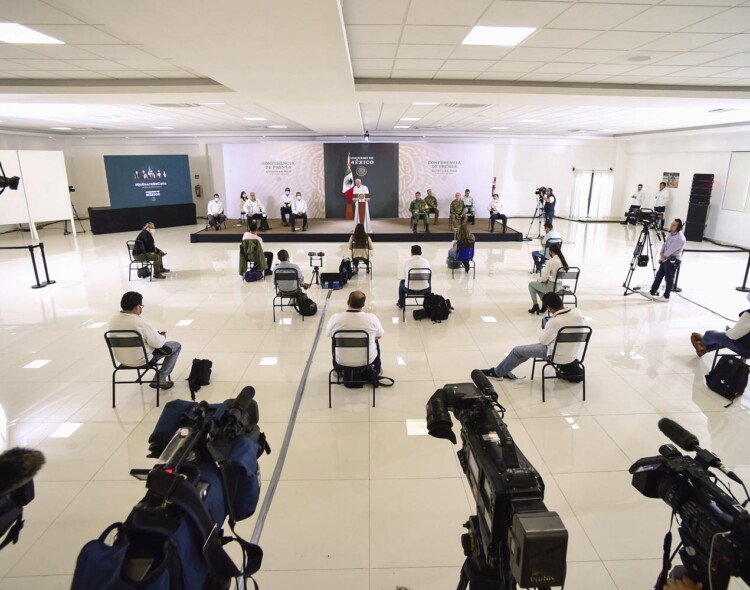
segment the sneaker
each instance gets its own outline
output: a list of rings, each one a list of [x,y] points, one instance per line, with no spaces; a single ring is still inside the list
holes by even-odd
[[[639,290],[638,293],[639,294],[645,298],[654,301],[654,295],[647,291]]]
[[[505,375],[502,378],[506,380],[517,380],[520,379],[511,372],[510,372]]]
[[[157,273],[158,274],[154,274],[153,277],[155,279],[165,279],[167,278],[165,275]]]
[[[491,369],[482,369],[481,372],[488,378],[500,380],[501,378],[497,375],[496,374],[494,368],[489,368]]]
[[[174,382],[170,380],[167,380],[160,383],[159,388],[162,390],[166,390],[170,389],[174,386]],[[151,388],[156,389],[156,383],[152,381],[149,385]]]
[[[669,298],[662,296],[653,296],[653,301],[664,303],[669,302]]]
[[[399,309],[403,309],[405,305],[399,302],[396,303],[398,304],[396,304]]]

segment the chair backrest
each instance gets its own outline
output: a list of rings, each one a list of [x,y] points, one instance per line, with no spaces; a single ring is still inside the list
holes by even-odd
[[[560,347],[563,346],[566,355],[572,356],[580,362],[584,361],[589,342],[592,332],[592,328],[588,326],[565,326],[558,331],[550,358],[552,362],[558,362],[557,355],[561,352]],[[576,354],[570,354],[571,346],[576,348]],[[583,346],[583,350],[581,353],[581,346]]]
[[[134,262],[134,257],[133,250],[135,246],[136,241],[134,240],[128,240],[126,243],[130,262]]]
[[[568,267],[567,271],[563,266],[557,270],[555,282],[557,284],[562,284],[561,288],[565,290],[566,293],[574,294],[576,293],[580,272],[580,267]]]
[[[369,334],[364,330],[338,330],[332,334],[332,353],[333,359],[344,366],[353,367],[363,367],[369,365]]]
[[[457,255],[456,260],[461,261],[469,261],[473,260],[475,248],[475,240],[457,240]]]
[[[141,354],[143,361],[140,365],[133,365],[135,368],[148,364],[148,355],[146,351],[144,342],[141,334],[134,330],[109,330],[103,335],[107,344],[111,359],[114,368],[118,368],[121,363],[116,358],[113,349],[124,348],[140,348]]]
[[[274,270],[274,282],[277,296],[281,292],[290,293],[288,292],[298,291],[300,287],[300,280],[296,269],[288,268],[278,268]]]
[[[431,288],[431,279],[432,271],[428,268],[413,268],[408,271],[406,285],[407,290],[413,290],[417,291]]]
[[[259,241],[256,239],[246,239],[248,240],[243,240],[241,248],[247,261],[260,270],[267,270],[267,262],[262,248]]]

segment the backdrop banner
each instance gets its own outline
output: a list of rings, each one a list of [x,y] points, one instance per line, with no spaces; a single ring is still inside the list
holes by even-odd
[[[113,156],[105,155],[104,160],[111,208],[124,208],[181,204],[193,203],[188,155],[155,155]]]
[[[369,189],[371,196],[369,207],[371,219],[398,217],[399,185],[399,143],[363,143],[324,143],[325,181],[325,217],[330,218],[344,218],[347,203],[343,193],[343,184],[347,167],[347,156],[349,155],[354,180],[359,179]]]
[[[308,205],[308,217],[320,218],[325,216],[323,193],[323,146],[319,143],[259,143],[257,144],[226,144],[222,145],[226,195],[221,195],[228,217],[235,219],[240,217],[240,195],[242,191],[255,192],[256,196],[268,210],[269,218],[280,218],[281,197],[286,187],[290,188],[292,196],[299,191]],[[205,211],[199,211],[199,215],[204,215]]]

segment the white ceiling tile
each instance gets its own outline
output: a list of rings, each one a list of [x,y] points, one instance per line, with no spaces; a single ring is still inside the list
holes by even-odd
[[[535,32],[523,42],[523,47],[533,47],[574,48],[578,47],[597,36],[601,32],[597,31],[561,29],[542,29]]]
[[[488,10],[482,16],[477,24],[487,26],[506,26],[543,27],[569,7],[570,3],[563,2],[507,1],[497,1],[492,3]],[[460,6],[460,2],[455,3]]]
[[[729,71],[715,74],[711,78],[739,78],[744,76],[739,75],[738,72],[742,72],[743,70],[747,70],[747,68],[734,68]]]
[[[403,23],[409,4],[409,0],[378,0],[376,3],[371,0],[343,0],[343,9],[344,21],[347,25],[352,24],[360,24],[364,25],[375,24],[399,24]],[[353,42],[350,37],[349,42]]]
[[[713,60],[708,60],[702,63],[713,66],[732,66],[739,67],[750,66],[750,52],[746,53],[740,53],[730,56],[726,56]]]
[[[681,66],[671,66],[649,65],[647,66],[639,67],[629,73],[629,75],[636,76],[666,76],[672,73],[675,73],[685,69]]]
[[[31,59],[44,57],[44,55],[24,48],[22,46],[10,44],[0,43],[0,59]]]
[[[69,70],[82,70],[80,66],[60,60],[40,59],[29,60],[21,59],[19,60],[13,60],[18,63],[34,69],[54,71]]]
[[[658,50],[659,51],[689,51],[719,41],[728,36],[719,34],[681,33],[675,33],[664,35],[657,39],[638,48],[641,51]]]
[[[142,79],[153,80],[153,76],[149,75],[144,72],[137,71],[133,70],[118,70],[114,71],[104,71],[98,72],[107,76],[118,79]]]
[[[67,77],[58,72],[44,71],[40,71],[31,71],[17,72],[19,75],[29,79],[59,79]]]
[[[390,78],[399,79],[410,79],[414,78],[423,79],[430,79],[434,76],[438,69],[428,70],[396,70],[395,68]]]
[[[676,52],[643,51],[637,50],[639,51],[626,52],[619,57],[609,60],[610,63],[630,64],[633,63],[636,65],[646,65],[658,63],[662,60],[676,56],[680,53]],[[633,62],[633,58],[640,58],[645,56],[651,59],[641,62],[637,60]]]
[[[679,85],[692,85],[696,82],[696,78],[691,76],[669,76],[661,78],[661,77],[652,79],[650,83],[656,84]]]
[[[0,59],[0,69],[7,71],[38,71],[38,68],[33,65],[37,60],[12,60]]]
[[[496,72],[488,71],[479,75],[477,79],[482,80],[513,81],[519,79],[523,74],[519,72]]]
[[[748,85],[750,81],[746,78],[742,79],[736,80],[731,80],[724,82],[720,83],[720,85],[725,86],[746,86]]]
[[[432,44],[455,45],[460,44],[470,31],[472,27],[464,26],[432,26],[406,25],[404,28],[401,42],[407,44]]]
[[[397,57],[403,59],[440,59],[447,58],[454,51],[454,47],[449,45],[407,45],[403,44],[398,46]]]
[[[394,65],[394,70],[437,70],[442,67],[445,60],[439,59],[396,59]]]
[[[494,72],[518,72],[523,73],[531,71],[543,64],[545,62],[516,62],[508,60],[502,60],[490,68],[489,71]]]
[[[473,80],[483,72],[477,71],[472,72],[468,71],[460,71],[440,70],[435,74],[434,79],[443,79],[466,80]]]
[[[688,66],[705,64],[727,56],[727,53],[709,52],[700,52],[692,51],[688,53],[683,53],[670,58],[659,60],[660,65],[683,65]],[[750,54],[746,54],[748,59],[747,64],[740,63],[730,64],[725,64],[728,65],[740,66],[743,65],[750,65]]]
[[[41,25],[33,27],[37,30],[69,44],[76,45],[86,44],[90,45],[95,44],[123,44],[121,40],[100,30],[95,27],[86,25]]]
[[[740,68],[736,69],[730,73],[735,77],[740,78],[746,78],[750,77],[750,66],[745,68]],[[716,74],[717,77],[730,77],[723,73],[721,74]]]
[[[391,69],[394,59],[352,59],[352,65],[355,71],[355,72],[361,69]]]
[[[643,45],[661,37],[660,33],[608,31],[591,40],[582,44],[580,47],[594,49],[606,49],[629,50],[637,49]]]
[[[750,34],[742,34],[740,35],[735,35],[728,38],[706,46],[701,48],[702,51],[715,52],[750,52]]]
[[[116,60],[127,59],[153,59],[153,56],[136,46],[130,45],[79,45],[78,48],[92,53],[97,57]]]
[[[412,25],[466,25],[473,26],[477,20],[491,3],[491,0],[475,0],[445,1],[439,2],[435,0],[411,0],[406,23]]]
[[[506,56],[509,61],[532,61],[545,62],[554,60],[568,52],[568,49],[554,48],[535,48],[517,47]]]
[[[128,59],[118,60],[118,66],[124,66],[128,68],[145,71],[168,70],[173,70],[178,69],[179,66],[171,62],[153,58],[147,59]],[[118,69],[122,69],[122,67],[116,67],[108,68],[103,66],[98,69],[110,69],[114,70]]]
[[[489,59],[495,61],[504,57],[513,49],[508,47],[477,46],[459,45],[450,53],[449,57],[453,59]]]
[[[3,22],[17,22],[28,26],[44,24],[86,24],[68,14],[54,8],[47,3],[36,0],[2,0],[0,3],[0,12]]]
[[[97,59],[95,60],[70,60],[69,63],[85,69],[96,70],[124,70],[131,69],[122,64],[109,60]]]
[[[601,75],[583,74],[580,73],[565,77],[563,80],[564,82],[579,83],[596,83],[600,82],[608,77],[607,75]]]
[[[615,50],[587,49],[574,49],[558,57],[556,61],[590,63],[599,63],[618,59],[628,52]]]
[[[351,58],[395,58],[398,46],[395,44],[351,44],[349,47]]]
[[[591,67],[584,71],[585,74],[606,75],[613,75],[624,74],[638,67],[637,65],[599,64]]]
[[[573,74],[581,71],[587,68],[588,64],[555,62],[556,63],[550,63],[544,64],[534,70],[534,73],[567,74]]]
[[[355,77],[360,78],[386,78],[390,77],[391,71],[390,67],[387,69],[356,69],[354,72]]]
[[[617,30],[640,31],[652,31],[671,32],[680,30],[721,12],[721,8],[695,6],[669,6],[659,5],[647,9],[636,16],[616,26]]]
[[[696,6],[709,6],[728,7],[737,6],[741,4],[747,5],[748,3],[741,0],[662,0],[660,4],[667,5]]]
[[[566,75],[562,74],[537,74],[536,72],[532,72],[521,77],[520,80],[524,81],[545,82],[556,82],[561,80]]]
[[[370,25],[364,24],[348,25],[346,27],[348,43],[381,43],[388,44],[399,43],[402,29],[402,25]]]
[[[643,11],[647,8],[639,5],[621,4],[593,3],[580,3],[572,6],[557,18],[547,25],[548,28],[579,29],[608,30]]]
[[[106,72],[101,72],[86,70],[80,70],[82,71],[66,72],[66,77],[73,79],[105,79],[123,77],[111,75]],[[138,78],[146,78],[148,77],[139,73]],[[116,73],[119,74],[125,74],[124,70]]]
[[[737,7],[708,18],[688,27],[682,30],[683,32],[700,33],[741,33],[750,30],[750,7]]]
[[[190,78],[198,78],[199,76],[191,73],[184,70],[171,70],[173,71],[158,70],[152,71],[144,70],[144,72],[156,78],[164,79],[169,78],[169,79]]]
[[[608,77],[605,81],[608,84],[640,84],[646,82],[654,76],[645,76],[623,75]]]
[[[684,69],[679,72],[679,76],[689,76],[695,78],[700,78],[720,75],[730,71],[739,71],[735,68],[731,67],[716,67],[705,66],[701,67],[692,67]]]
[[[66,60],[69,59],[96,59],[100,57],[77,46],[69,45],[36,45],[34,51],[42,56],[49,58]]]
[[[12,72],[0,71],[0,80],[3,79],[14,79],[23,78],[23,76],[16,72]]]
[[[495,60],[469,60],[447,59],[441,69],[444,71],[465,71],[482,72],[494,64]]]

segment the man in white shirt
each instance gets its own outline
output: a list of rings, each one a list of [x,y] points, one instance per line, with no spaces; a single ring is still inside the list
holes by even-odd
[[[292,203],[293,199],[291,193],[290,188],[286,187],[284,192],[281,197],[282,204],[280,208],[280,212],[283,226],[288,227],[287,215],[291,215],[292,211]]]
[[[361,291],[353,291],[347,299],[347,311],[332,315],[327,326],[326,333],[327,337],[333,337],[334,333],[340,330],[364,330],[368,335],[369,342],[367,363],[373,366],[378,375],[381,370],[381,365],[379,341],[384,334],[384,330],[377,316],[363,311],[366,300],[365,294]],[[333,368],[362,366],[363,357],[360,349],[337,348]]]
[[[633,225],[636,223],[636,211],[639,211],[645,199],[645,192],[642,184],[638,184],[637,189],[631,196],[631,203],[628,212],[626,212],[624,221],[620,222],[623,226],[629,222]]]
[[[468,222],[469,220],[473,226],[475,223],[474,200],[470,193],[470,189],[467,188],[462,199],[464,206],[464,211],[466,215]]]
[[[356,200],[358,195],[369,195],[369,190],[367,186],[362,184],[360,179],[356,179],[353,190],[353,194]]]
[[[292,203],[291,218],[291,223],[292,231],[296,232],[296,220],[300,217],[302,220],[302,231],[307,231],[308,227],[307,206],[306,202],[302,198],[301,192],[297,192]]]
[[[666,207],[670,198],[669,190],[665,182],[661,182],[659,186],[659,190],[654,198],[654,210],[659,216],[659,223],[660,229],[664,229]]]
[[[541,272],[546,260],[550,258],[549,250],[546,243],[551,239],[562,240],[562,236],[553,227],[552,222],[548,221],[544,224],[545,234],[540,240],[542,246],[542,250],[533,251],[532,256],[535,266],[536,272]]]
[[[310,285],[304,282],[304,275],[302,270],[297,264],[290,262],[288,250],[283,249],[278,252],[279,261],[273,268],[274,273],[280,269],[292,269],[297,271],[297,281],[287,280],[278,281],[278,285],[279,291],[285,294],[295,294],[300,292],[299,286],[307,290]]]
[[[750,358],[750,309],[740,312],[739,319],[732,328],[728,328],[725,332],[713,331],[714,330],[707,331],[702,335],[695,332],[691,334],[691,342],[696,351],[696,354],[700,357],[704,355],[708,352],[717,350],[721,348],[727,348],[731,350],[735,353],[745,358]],[[746,298],[750,301],[750,292]]]
[[[121,299],[121,311],[110,320],[109,330],[133,330],[139,333],[143,339],[148,359],[144,359],[142,350],[136,347],[118,348],[113,348],[113,353],[118,363],[131,367],[139,367],[145,365],[155,357],[163,356],[164,360],[160,370],[160,389],[170,389],[174,384],[170,378],[181,349],[181,343],[174,341],[166,341],[166,332],[159,332],[141,317],[143,309],[143,296],[137,292],[126,292]],[[150,386],[156,388],[155,380]]]
[[[507,225],[507,217],[503,213],[503,205],[500,200],[499,194],[493,193],[491,202],[489,203],[488,210],[490,214],[490,221],[491,233],[494,233],[494,226],[497,219],[501,220],[503,224],[503,233],[506,233]]]
[[[579,308],[565,308],[559,295],[553,292],[545,294],[542,301],[548,308],[552,314],[541,332],[538,343],[516,346],[510,352],[495,368],[481,370],[488,377],[498,379],[517,379],[512,370],[531,358],[547,359],[552,353],[557,334],[560,329],[567,326],[586,326],[585,320]],[[557,346],[555,362],[559,364],[566,364],[574,362],[577,358],[581,347],[581,343],[565,343]]]
[[[263,251],[267,265],[266,275],[272,274],[271,270],[274,256],[273,252],[265,251],[263,239],[257,235],[258,226],[256,222],[251,221],[248,227],[248,231],[243,234],[242,241],[253,239],[259,242],[260,247]]]
[[[226,216],[224,214],[224,209],[218,194],[214,194],[213,199],[208,203],[207,212],[207,220],[209,225],[214,227],[217,232],[220,228],[221,224],[226,220]]]
[[[399,295],[397,305],[400,308],[404,308],[406,296],[411,293],[420,295],[429,293],[431,292],[430,283],[425,280],[412,280],[409,284],[408,291],[406,283],[409,277],[409,271],[412,269],[425,269],[432,270],[429,261],[422,257],[422,251],[420,245],[413,245],[411,248],[411,256],[406,262],[404,266],[402,278],[399,284]]]
[[[271,229],[268,225],[267,216],[267,212],[265,207],[260,200],[257,199],[254,192],[250,192],[249,196],[249,200],[245,202],[244,209],[247,216],[248,225],[251,220],[260,220],[260,224],[259,231],[265,231]]]

